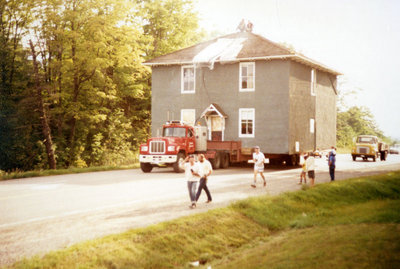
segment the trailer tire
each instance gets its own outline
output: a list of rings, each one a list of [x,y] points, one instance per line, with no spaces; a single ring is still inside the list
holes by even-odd
[[[176,173],[182,173],[185,171],[179,167],[179,162],[180,164],[181,160],[184,160],[185,158],[185,154],[183,152],[179,152],[177,156],[177,161],[173,164],[173,168]]]
[[[150,173],[152,171],[153,167],[150,163],[140,163],[140,167],[143,172],[146,173]]]
[[[230,163],[230,157],[228,153],[223,153],[225,154],[222,154],[221,167],[221,168],[225,169],[229,167]]]
[[[215,155],[216,156],[212,159],[210,159],[210,163],[211,163],[213,169],[215,169],[215,170],[220,168],[221,162],[221,155],[218,151]]]
[[[286,165],[291,166],[295,166],[296,164],[296,159],[297,159],[296,155],[290,155],[286,157]]]

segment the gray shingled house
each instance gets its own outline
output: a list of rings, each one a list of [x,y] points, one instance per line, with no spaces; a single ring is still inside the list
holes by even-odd
[[[300,152],[328,148],[336,143],[336,83],[339,73],[319,63],[261,36],[248,32],[237,32],[170,53],[145,62],[145,65],[152,66],[152,135],[157,136],[161,127],[166,121],[179,119],[191,124],[200,122],[208,127],[208,140],[241,140],[243,147],[250,148],[256,145],[270,158],[290,156],[298,157]]]

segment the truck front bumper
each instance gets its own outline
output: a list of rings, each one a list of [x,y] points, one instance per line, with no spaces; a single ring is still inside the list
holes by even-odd
[[[156,165],[171,164],[175,163],[177,160],[177,155],[141,155],[143,154],[139,155],[139,159],[140,163],[148,163]]]

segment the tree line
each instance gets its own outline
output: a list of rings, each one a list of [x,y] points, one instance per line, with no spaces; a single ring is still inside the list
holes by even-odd
[[[190,0],[0,0],[0,170],[22,170],[66,168],[71,166],[80,167],[100,165],[118,165],[132,162],[135,158],[138,145],[149,135],[151,100],[151,70],[142,65],[142,61],[194,44],[202,38],[202,33],[198,31],[198,17]]]

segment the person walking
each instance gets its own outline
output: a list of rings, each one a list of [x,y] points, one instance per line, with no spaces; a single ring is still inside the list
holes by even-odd
[[[310,186],[313,187],[315,182],[315,159],[312,152],[311,151],[308,155],[306,162],[306,167],[308,176],[310,180]]]
[[[185,177],[187,181],[188,191],[189,191],[189,195],[191,202],[191,206],[188,206],[193,209],[196,207],[196,194],[197,186],[200,177],[198,173],[199,171],[198,165],[195,161],[194,155],[190,155],[185,158],[187,159],[181,163],[180,164],[180,168],[184,170],[185,172]]]
[[[328,159],[329,171],[331,179],[331,181],[333,181],[335,180],[335,176],[336,158],[336,154],[335,147],[332,146],[332,150],[329,153]]]
[[[207,195],[207,203],[211,203],[212,199],[210,192],[207,186],[207,181],[213,170],[212,169],[211,163],[207,160],[203,154],[200,154],[199,157],[198,169],[198,173],[200,177],[200,183],[196,196],[196,202],[197,202],[200,196],[203,189],[204,189]]]
[[[265,188],[266,184],[266,180],[263,174],[264,168],[265,155],[261,152],[260,151],[260,147],[258,146],[254,147],[255,151],[253,154],[254,168],[254,183],[250,185],[252,186],[250,187],[256,188],[256,186],[257,174],[259,173],[263,180],[264,181],[263,185]]]
[[[306,178],[306,170],[307,172],[306,165],[306,161],[308,156],[306,154],[304,157],[304,161],[302,165],[302,168],[300,176],[300,182],[297,184],[299,185],[303,184],[302,183],[303,178],[304,180],[305,185],[307,183]]]

